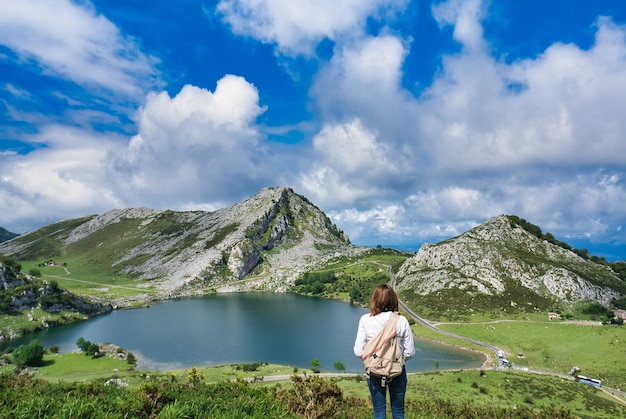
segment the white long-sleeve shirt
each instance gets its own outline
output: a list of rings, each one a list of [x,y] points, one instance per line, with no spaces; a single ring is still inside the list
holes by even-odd
[[[378,333],[382,329],[393,312],[383,312],[375,316],[371,316],[368,312],[360,318],[356,337],[354,345],[354,353],[357,357],[361,358],[365,346],[368,341],[375,337]],[[400,314],[396,327],[396,331],[405,361],[411,358],[415,355],[415,348],[413,334],[407,319]]]

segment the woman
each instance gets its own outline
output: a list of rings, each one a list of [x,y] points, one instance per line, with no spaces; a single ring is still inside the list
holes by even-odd
[[[388,284],[380,284],[374,291],[370,300],[370,313],[364,315],[360,318],[354,348],[354,352],[357,357],[362,358],[365,345],[370,339],[374,338],[383,327],[393,312],[398,311],[398,298],[394,290]],[[393,419],[404,419],[404,405],[407,382],[406,370],[404,367],[402,374],[387,382],[386,386],[382,386],[380,377],[371,376],[367,379],[373,407],[374,419],[386,419],[386,388],[389,388],[391,410]],[[415,353],[414,338],[407,319],[401,315],[396,326],[397,335],[405,360],[412,358]]]

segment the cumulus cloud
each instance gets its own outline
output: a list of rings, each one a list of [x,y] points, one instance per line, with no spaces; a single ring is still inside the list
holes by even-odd
[[[143,95],[145,89],[153,83],[150,79],[156,76],[154,68],[155,59],[144,54],[133,40],[121,34],[117,27],[105,17],[97,13],[88,1],[77,3],[67,0],[21,0],[0,2],[0,43],[11,49],[21,62],[29,62],[49,74],[62,77],[80,85],[97,86],[119,93],[135,97]]]
[[[407,51],[403,41],[398,37],[390,35],[382,35],[375,37],[364,37],[337,48],[335,54],[329,63],[321,69],[311,90],[312,95],[315,99],[327,118],[343,118],[347,115],[362,115],[364,119],[376,121],[376,125],[382,125],[390,118],[392,123],[398,121],[393,115],[397,110],[405,115],[401,108],[407,102],[401,87],[402,67]]]
[[[265,110],[259,103],[258,89],[241,77],[228,75],[218,82],[214,92],[191,85],[185,85],[176,96],[170,97],[167,92],[148,95],[145,106],[140,109],[136,117],[139,133],[132,138],[125,152],[110,156],[110,168],[112,176],[121,173],[128,179],[123,193],[127,201],[143,200],[160,205],[168,205],[172,202],[202,202],[203,197],[221,199],[253,185],[263,184],[266,169],[259,162],[262,158],[263,151],[260,134],[254,120]]]
[[[302,174],[299,181],[303,190],[317,202],[323,205],[333,207],[353,203],[358,200],[379,196],[384,193],[385,185],[390,178],[398,175],[398,169],[393,159],[393,153],[386,143],[373,132],[367,129],[358,118],[345,123],[325,126],[313,140],[314,154],[313,152],[314,165],[311,170]]]
[[[15,154],[2,157],[2,169],[0,177],[0,211],[3,223],[19,223],[16,231],[23,232],[29,222],[43,223],[60,218],[77,217],[92,213],[96,210],[106,210],[120,206],[121,202],[116,198],[114,188],[107,180],[101,163],[111,147],[115,147],[115,142],[108,136],[100,136],[77,129],[56,125],[46,127],[30,139],[34,142],[46,145],[26,155]]]
[[[0,184],[0,210],[3,225],[12,224],[18,220],[41,220],[43,216],[68,218],[127,206],[148,206],[156,208],[185,209],[194,208],[215,209],[250,195],[250,188],[257,190],[267,185],[270,171],[262,163],[264,150],[255,120],[265,110],[260,105],[257,89],[240,76],[226,76],[218,82],[214,92],[187,84],[172,98],[165,92],[149,94],[144,105],[135,116],[139,133],[130,139],[109,134],[95,134],[84,129],[52,125],[42,128],[41,132],[29,138],[29,143],[42,145],[26,155],[12,154],[2,156]]]
[[[426,93],[427,99],[420,102],[421,134],[432,139],[434,154],[441,157],[438,162],[441,170],[473,170],[477,169],[500,170],[532,164],[561,166],[568,165],[623,164],[626,160],[626,146],[619,133],[626,129],[626,120],[620,117],[620,109],[626,108],[626,99],[622,93],[626,87],[626,29],[600,18],[595,44],[587,51],[572,44],[555,44],[535,59],[527,59],[509,64],[501,63],[483,53],[463,53],[446,59],[444,73]]]
[[[216,8],[235,33],[253,37],[265,43],[276,44],[278,50],[283,54],[292,55],[304,54],[311,55],[318,43],[325,39],[336,40],[346,34],[354,37],[355,32],[363,33],[367,18],[379,16],[387,10],[400,10],[404,8],[407,0],[292,0],[287,2],[279,0],[221,0]]]
[[[437,4],[432,7],[433,16],[441,26],[449,25],[453,25],[454,29],[453,34],[454,39],[461,43],[466,48],[472,50],[482,49],[485,45],[481,23],[484,13],[484,4],[482,0],[447,0],[449,1]]]

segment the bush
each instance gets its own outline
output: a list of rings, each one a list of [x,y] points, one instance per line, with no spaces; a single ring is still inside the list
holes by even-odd
[[[242,370],[248,372],[253,372],[258,370],[258,368],[263,364],[260,362],[255,362],[257,363],[247,364],[242,364]]]
[[[283,391],[279,397],[284,404],[294,413],[307,418],[327,418],[334,417],[334,414],[342,410],[342,391],[335,382],[324,380],[317,376],[310,376],[306,378],[295,375],[292,378],[293,388]]]
[[[37,340],[33,340],[27,345],[21,345],[16,349],[12,353],[12,360],[18,367],[31,366],[37,366],[41,364],[45,350],[43,346]]]
[[[99,345],[90,341],[86,340],[82,337],[80,337],[77,341],[76,343],[80,350],[86,354],[87,355],[92,356],[96,356],[96,354],[98,354],[100,350]]]

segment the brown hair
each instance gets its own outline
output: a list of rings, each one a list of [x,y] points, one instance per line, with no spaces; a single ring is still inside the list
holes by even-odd
[[[398,311],[398,307],[399,303],[398,298],[393,288],[386,284],[382,284],[377,286],[372,295],[370,301],[370,315],[373,316],[385,311]]]

